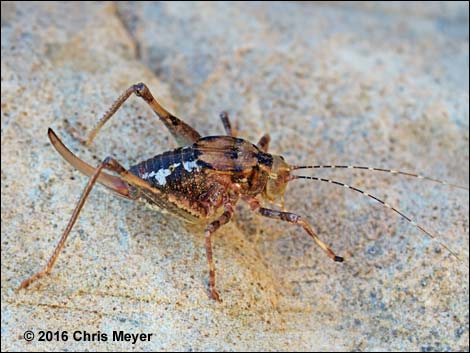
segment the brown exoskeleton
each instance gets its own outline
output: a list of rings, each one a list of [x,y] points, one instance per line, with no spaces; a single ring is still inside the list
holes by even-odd
[[[240,199],[248,203],[252,210],[266,217],[277,219],[301,226],[332,260],[342,262],[343,258],[335,254],[315,233],[307,221],[297,214],[262,207],[259,198],[271,201],[282,199],[288,182],[297,179],[309,179],[327,182],[357,191],[379,202],[384,206],[389,208],[433,238],[435,237],[396,208],[391,206],[378,198],[357,188],[332,180],[314,177],[293,175],[291,171],[309,168],[339,168],[362,169],[406,175],[446,184],[441,181],[416,174],[387,169],[356,166],[327,165],[295,166],[287,164],[282,156],[268,154],[270,138],[266,133],[256,145],[235,136],[227,114],[222,112],[221,117],[227,136],[212,136],[202,137],[196,130],[167,111],[156,101],[145,84],[140,83],[130,87],[111,107],[91,132],[86,140],[81,139],[84,144],[89,145],[102,127],[128,98],[134,93],[148,103],[182,147],[166,152],[126,169],[115,158],[107,157],[96,167],[92,167],[77,157],[64,145],[50,128],[48,134],[53,145],[63,158],[84,174],[90,177],[70,220],[45,268],[22,282],[19,288],[24,288],[50,272],[93,186],[98,182],[124,198],[141,201],[178,216],[188,222],[206,221],[205,240],[206,253],[209,266],[209,285],[212,298],[221,301],[215,287],[215,272],[212,254],[211,236],[217,229],[231,220],[234,213],[235,205]],[[441,242],[439,243],[447,249],[457,258],[456,254]],[[117,175],[106,174],[105,169],[113,172]],[[448,184],[459,188],[468,189],[456,185]]]

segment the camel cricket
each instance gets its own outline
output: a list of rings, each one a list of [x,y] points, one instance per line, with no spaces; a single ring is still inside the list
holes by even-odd
[[[22,282],[19,289],[25,288],[38,279],[49,274],[69,235],[90,192],[97,182],[124,198],[137,201],[143,201],[151,207],[173,214],[188,222],[205,222],[205,245],[209,270],[209,287],[211,298],[221,301],[215,285],[215,270],[212,252],[211,237],[218,229],[232,219],[237,201],[246,202],[254,212],[264,216],[300,226],[333,261],[342,262],[344,258],[337,255],[319,238],[305,218],[294,213],[261,207],[260,199],[272,202],[283,199],[287,184],[292,180],[301,179],[315,180],[337,185],[360,193],[382,204],[418,228],[428,236],[435,239],[434,235],[416,223],[401,211],[378,198],[353,186],[327,179],[310,176],[303,176],[292,174],[295,170],[306,169],[335,168],[354,169],[392,173],[424,179],[468,190],[468,188],[452,184],[417,174],[388,169],[342,165],[317,165],[303,166],[289,165],[282,156],[269,154],[270,135],[266,134],[255,144],[238,137],[232,128],[227,113],[223,112],[220,116],[227,135],[202,137],[196,130],[164,109],[154,98],[146,85],[139,83],[128,88],[115,102],[85,139],[74,134],[84,145],[89,145],[103,126],[132,94],[142,98],[154,111],[177,141],[180,147],[160,154],[127,169],[118,161],[112,157],[106,157],[97,167],[92,167],[73,154],[61,141],[52,129],[48,130],[49,140],[63,158],[82,173],[88,176],[89,180],[72,215],[70,220],[45,268]],[[440,245],[444,247],[458,259],[458,255],[439,240]],[[113,171],[114,175],[104,172]]]

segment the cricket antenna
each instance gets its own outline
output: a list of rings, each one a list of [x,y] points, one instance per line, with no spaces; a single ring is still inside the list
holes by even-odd
[[[398,209],[377,197],[366,192],[353,186],[340,182],[334,180],[322,178],[311,176],[304,176],[290,175],[289,180],[304,179],[319,181],[337,185],[355,191],[364,195],[380,203],[385,207],[390,209],[406,220],[414,226],[424,233],[430,238],[437,242],[457,259],[461,262],[463,262],[456,252],[450,248],[437,237],[417,223]],[[468,267],[468,263],[466,266]]]
[[[449,186],[469,191],[469,188],[467,187],[451,183],[430,177],[424,176],[420,174],[389,169],[370,167],[365,166],[345,165],[309,165],[307,166],[291,166],[291,170],[306,169],[354,169],[383,172],[396,175],[403,175],[429,181],[435,182],[440,184]]]

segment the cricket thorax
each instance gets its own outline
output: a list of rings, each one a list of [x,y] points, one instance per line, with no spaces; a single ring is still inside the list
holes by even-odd
[[[220,178],[224,178],[232,185],[238,185],[240,194],[251,195],[257,195],[263,191],[267,182],[271,169],[273,163],[273,159],[271,155],[260,150],[258,147],[247,141],[242,139],[228,136],[210,136],[199,139],[193,147],[198,151],[198,161],[205,170],[207,174]]]

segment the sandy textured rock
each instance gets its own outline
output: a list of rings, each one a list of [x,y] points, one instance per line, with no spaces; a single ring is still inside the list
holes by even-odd
[[[234,222],[220,230],[214,240],[218,288],[224,304],[213,303],[206,294],[207,270],[202,232],[175,219],[119,199],[98,188],[92,193],[52,273],[25,291],[14,292],[22,280],[45,265],[87,180],[55,154],[45,135],[51,125],[78,156],[95,163],[110,154],[127,166],[175,146],[173,140],[144,103],[133,97],[106,127],[90,148],[85,148],[67,134],[64,121],[88,131],[115,98],[132,83],[144,81],[166,107],[206,135],[223,133],[217,113],[228,109],[242,137],[255,141],[266,131],[272,134],[271,152],[284,155],[290,163],[350,163],[413,170],[468,186],[469,162],[469,40],[467,3],[393,4],[368,3],[338,4],[157,3],[43,4],[2,2],[2,56],[1,117],[2,183],[1,232],[2,350],[468,350],[469,330],[468,269],[420,231],[361,195],[326,183],[295,181],[288,189],[286,207],[305,216],[327,243],[347,260],[344,264],[332,263],[299,228],[255,217],[241,205]],[[422,181],[380,174],[339,170],[333,173],[312,172],[354,185],[386,199],[435,232],[468,263],[469,249],[468,192]],[[153,334],[151,342],[112,342],[112,330]],[[108,342],[75,342],[71,334],[78,330],[108,334]],[[68,331],[68,342],[38,342],[38,330]],[[27,344],[22,338],[24,330],[33,330],[37,338]]]

